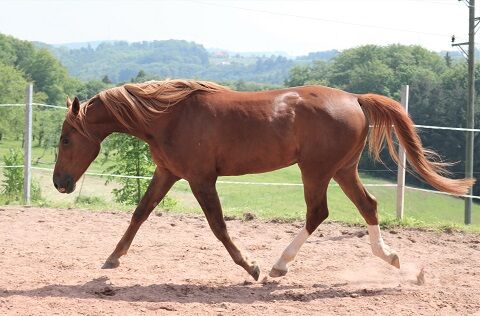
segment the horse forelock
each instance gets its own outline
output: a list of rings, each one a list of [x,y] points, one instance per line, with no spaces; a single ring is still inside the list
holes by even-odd
[[[68,110],[65,117],[65,121],[78,132],[84,136],[91,140],[95,140],[95,137],[92,135],[87,127],[86,116],[88,107],[93,99],[93,98],[86,102],[81,105],[77,114],[74,114],[71,109]]]

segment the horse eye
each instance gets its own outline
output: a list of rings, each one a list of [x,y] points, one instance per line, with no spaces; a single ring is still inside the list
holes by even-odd
[[[63,138],[62,141],[62,143],[66,145],[67,144],[69,143],[69,139],[67,138]]]

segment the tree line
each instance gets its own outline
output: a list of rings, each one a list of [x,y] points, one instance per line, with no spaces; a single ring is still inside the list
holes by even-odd
[[[148,70],[149,74],[163,78],[196,78],[214,81],[233,81],[242,80],[246,82],[252,82],[282,85],[284,79],[288,77],[288,72],[291,67],[297,64],[310,62],[315,59],[328,59],[334,56],[339,52],[333,50],[324,52],[313,53],[293,59],[278,55],[256,55],[233,53],[222,51],[209,51],[199,44],[181,40],[164,40],[162,41],[149,41],[130,43],[122,41],[112,42],[105,42],[93,47],[89,45],[79,48],[59,47],[38,43],[38,46],[48,48],[67,68],[71,74],[84,80],[91,80],[107,74],[112,82],[116,83],[128,81],[142,69]]]

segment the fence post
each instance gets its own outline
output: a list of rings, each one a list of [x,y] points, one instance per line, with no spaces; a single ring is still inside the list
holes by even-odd
[[[404,149],[399,145],[399,158],[397,176],[397,206],[396,211],[397,219],[403,219],[404,211],[404,204],[405,182],[405,177],[406,157]],[[409,85],[403,85],[401,88],[401,103],[408,114],[409,87]]]
[[[24,143],[24,173],[23,196],[23,201],[25,205],[30,204],[31,192],[31,158],[32,136],[32,106],[33,88],[33,84],[29,83],[26,87],[26,97],[25,120]]]

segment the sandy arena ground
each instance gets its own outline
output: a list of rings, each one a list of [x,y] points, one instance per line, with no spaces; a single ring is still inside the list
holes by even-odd
[[[480,314],[480,235],[412,230],[388,230],[384,232],[384,240],[399,252],[402,269],[397,270],[371,255],[366,229],[336,224],[323,224],[304,246],[286,277],[278,279],[265,278],[275,260],[301,227],[302,223],[275,223],[256,220],[243,222],[238,220],[228,221],[231,237],[259,263],[263,273],[257,283],[232,261],[223,247],[214,237],[203,217],[168,214],[154,215],[142,226],[127,256],[123,257],[119,268],[112,270],[99,269],[128,225],[130,215],[125,213],[31,208],[0,206],[0,315],[270,315],[290,314],[295,315],[372,315],[379,314],[402,315],[427,315]],[[423,267],[425,284],[420,285],[417,276]]]

